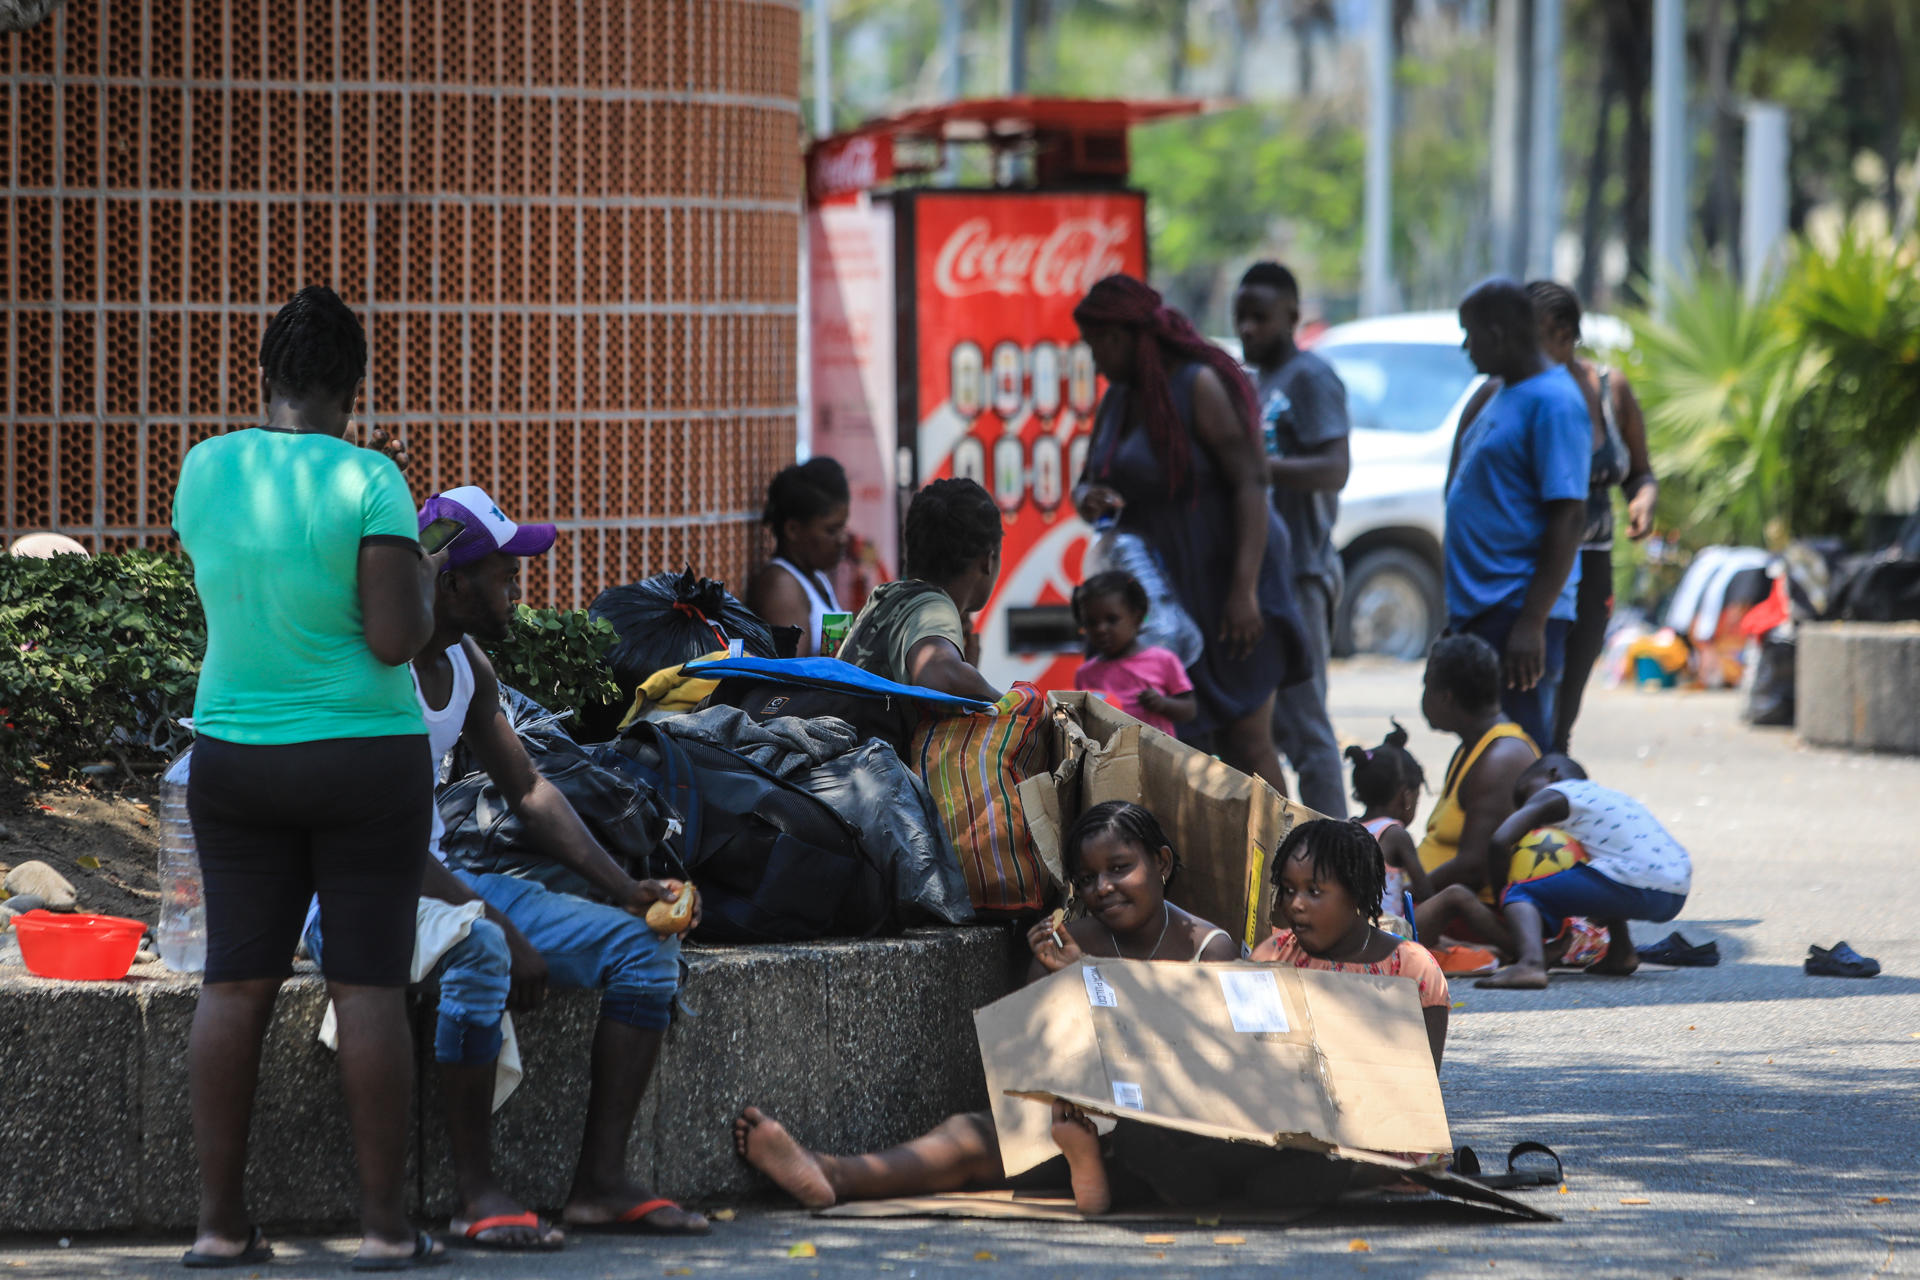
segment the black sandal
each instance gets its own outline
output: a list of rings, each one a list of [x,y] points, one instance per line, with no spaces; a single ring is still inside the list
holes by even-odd
[[[182,1265],[190,1269],[224,1269],[264,1264],[272,1261],[275,1255],[271,1246],[267,1243],[263,1232],[257,1225],[250,1229],[249,1241],[240,1253],[231,1255],[209,1254],[190,1249],[183,1254]]]
[[[1504,1190],[1556,1185],[1564,1181],[1564,1170],[1560,1157],[1547,1145],[1534,1141],[1523,1141],[1512,1147],[1507,1158],[1508,1168],[1505,1174],[1483,1174],[1478,1156],[1471,1147],[1462,1146],[1454,1155],[1451,1172],[1493,1190]],[[1519,1169],[1516,1164],[1518,1157],[1538,1153],[1552,1159],[1555,1167],[1550,1172],[1542,1169]]]
[[[1672,932],[1662,941],[1637,948],[1637,954],[1641,960],[1652,963],[1678,967],[1711,967],[1719,965],[1720,957],[1716,941],[1694,944],[1689,942],[1678,932]]]
[[[1881,973],[1881,966],[1875,958],[1862,956],[1842,940],[1829,950],[1816,946],[1809,946],[1809,954],[1803,966],[1808,975],[1850,978],[1870,978]]]
[[[444,1250],[439,1250],[433,1237],[425,1230],[416,1230],[414,1248],[412,1254],[387,1257],[356,1257],[351,1265],[352,1270],[360,1272],[379,1272],[400,1271],[444,1264],[449,1260]]]

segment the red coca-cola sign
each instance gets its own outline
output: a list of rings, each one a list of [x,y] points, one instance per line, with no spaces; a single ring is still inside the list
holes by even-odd
[[[1002,567],[991,602],[976,620],[982,643],[982,669],[1002,689],[1015,680],[1031,680],[1045,688],[1070,688],[1079,657],[1050,651],[1024,653],[1013,640],[1013,612],[1065,605],[1079,577],[1087,532],[1067,500],[1085,457],[1098,388],[1093,362],[1071,314],[1092,283],[1117,272],[1145,275],[1144,199],[1129,192],[915,192],[910,201],[914,313],[913,360],[916,484],[951,475],[975,479],[989,490],[1004,515]]]
[[[816,146],[809,154],[809,193],[816,202],[875,188],[893,177],[895,172],[893,142],[889,135],[874,134],[856,136]]]
[[[931,282],[938,291],[951,299],[987,294],[1079,299],[1096,280],[1126,269],[1140,254],[1129,242],[1139,234],[1139,221],[1131,209],[1118,216],[1087,215],[1066,217],[1046,228],[1010,227],[987,216],[970,218],[952,230],[933,256]]]

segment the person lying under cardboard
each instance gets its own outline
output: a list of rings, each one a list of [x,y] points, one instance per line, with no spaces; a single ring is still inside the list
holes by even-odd
[[[1274,861],[1286,924],[1245,964],[1221,931],[1165,902],[1164,887],[1179,865],[1153,817],[1137,805],[1114,802],[1089,808],[1063,842],[1063,861],[1091,914],[1066,926],[1044,919],[1028,934],[1035,958],[1028,986],[975,1014],[993,1111],[952,1117],[927,1134],[885,1151],[843,1157],[811,1151],[758,1108],[747,1107],[734,1125],[736,1151],[804,1205],[819,1210],[843,1201],[919,1196],[971,1187],[1071,1186],[1078,1210],[1095,1215],[1132,1200],[1193,1205],[1248,1197],[1268,1205],[1324,1203],[1355,1187],[1390,1183],[1412,1169],[1434,1174],[1451,1144],[1437,1082],[1448,1008],[1445,981],[1425,950],[1381,932],[1359,903],[1378,904],[1378,844],[1344,839],[1349,824],[1322,820],[1296,826]]]

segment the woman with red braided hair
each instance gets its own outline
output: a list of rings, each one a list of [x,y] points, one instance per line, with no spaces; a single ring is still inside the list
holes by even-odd
[[[1289,579],[1287,532],[1268,500],[1266,470],[1252,388],[1238,364],[1142,281],[1115,274],[1094,284],[1073,315],[1109,388],[1099,407],[1086,466],[1075,492],[1076,506],[1088,522],[1115,515],[1122,530],[1137,534],[1157,554],[1179,599],[1206,636],[1206,648],[1189,673],[1199,700],[1200,716],[1182,729],[1182,737],[1213,748],[1229,763],[1287,794],[1269,723],[1276,690],[1311,674]]]

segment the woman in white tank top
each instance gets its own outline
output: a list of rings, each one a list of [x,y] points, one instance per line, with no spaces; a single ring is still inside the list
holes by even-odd
[[[774,536],[774,555],[751,576],[745,599],[747,606],[772,627],[791,626],[801,630],[798,657],[819,653],[823,617],[841,609],[829,577],[845,556],[850,495],[844,471],[832,457],[817,457],[779,472],[769,486],[763,521]]]

